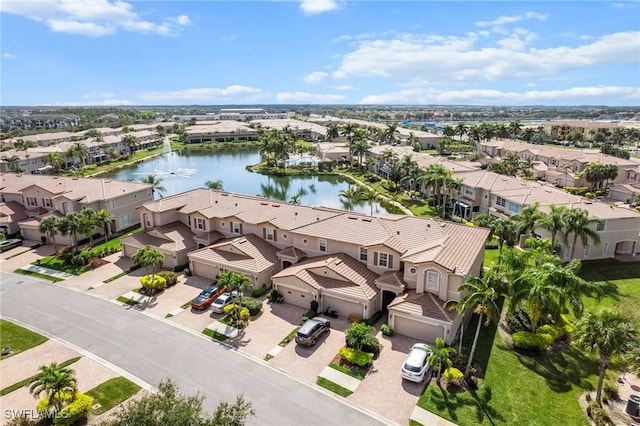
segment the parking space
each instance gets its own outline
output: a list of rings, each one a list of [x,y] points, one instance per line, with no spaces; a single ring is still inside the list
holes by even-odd
[[[331,329],[330,333],[326,334],[318,340],[315,346],[311,347],[306,347],[298,345],[294,342],[289,343],[278,355],[269,361],[269,363],[299,378],[315,384],[318,375],[333,359],[337,354],[339,349],[345,345],[345,340],[344,331],[352,325],[347,320],[342,318],[331,318]]]
[[[422,383],[414,383],[401,378],[401,367],[408,352],[413,344],[418,342],[414,339],[399,335],[387,337],[378,332],[377,336],[382,347],[378,357],[374,360],[372,368],[353,394],[348,397],[351,402],[357,405],[368,409],[401,424],[406,424],[425,386],[426,381]]]

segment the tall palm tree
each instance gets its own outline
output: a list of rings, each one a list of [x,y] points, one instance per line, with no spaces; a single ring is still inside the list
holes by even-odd
[[[74,399],[77,389],[77,384],[74,371],[68,368],[62,367],[55,362],[47,366],[43,366],[39,367],[39,372],[31,378],[29,386],[29,391],[34,397],[38,397],[43,391],[49,399],[49,404],[57,411],[62,409],[65,399],[65,394],[70,394]]]
[[[151,282],[154,282],[156,268],[161,267],[164,263],[165,255],[156,249],[148,247],[142,247],[136,251],[132,257],[132,263],[137,266],[144,267],[147,273],[149,272],[149,267],[151,267]]]
[[[396,138],[395,135],[398,125],[398,123],[388,123],[386,128],[383,131],[383,140],[389,144],[392,144],[396,142]]]
[[[429,356],[428,361],[429,363],[437,373],[437,383],[440,387],[441,381],[442,372],[448,368],[452,365],[450,358],[456,352],[454,348],[446,346],[444,341],[441,337],[437,337],[435,342],[435,346],[431,346],[432,354]]]
[[[374,201],[378,198],[378,194],[374,189],[367,187],[362,187],[358,192],[358,196],[357,196],[359,200],[365,201],[369,204],[370,208],[370,215],[373,216],[373,207]]]
[[[340,134],[340,130],[338,125],[336,123],[332,123],[327,127],[326,132],[327,138],[331,139],[332,141],[336,139]]]
[[[152,185],[152,193],[154,196],[157,191],[161,199],[162,197],[162,193],[166,192],[166,188],[161,185],[162,179],[158,178],[154,175],[149,175],[143,178],[142,178],[141,182],[144,183]]]
[[[552,250],[556,251],[556,240],[557,234],[566,228],[566,212],[569,210],[564,206],[558,206],[552,205],[548,208],[551,210],[541,218],[539,223],[542,228],[548,230],[551,234],[551,246]]]
[[[126,135],[122,137],[121,142],[129,149],[129,153],[132,154],[135,152],[138,146],[138,138],[134,135],[130,134],[126,134]]]
[[[96,213],[93,209],[85,208],[80,212],[80,224],[79,231],[83,234],[89,236],[89,243],[92,248],[93,246],[93,235],[94,231],[97,226]]]
[[[596,246],[601,241],[598,233],[593,229],[588,226],[598,221],[597,220],[589,218],[587,210],[579,209],[571,209],[566,212],[565,217],[565,226],[563,229],[565,236],[565,242],[568,242],[569,235],[573,234],[573,237],[570,254],[570,259],[573,259],[577,240],[579,237],[584,247],[586,246],[590,238]]]
[[[511,139],[517,139],[520,135],[522,131],[522,125],[519,121],[515,120],[513,120],[508,123],[507,128]]]
[[[518,223],[514,221],[509,218],[505,219],[499,219],[493,223],[492,233],[497,236],[499,240],[499,244],[498,265],[501,265],[503,247],[506,242],[509,246],[513,245],[520,232],[520,227]]]
[[[531,332],[535,333],[542,318],[550,315],[557,318],[562,310],[561,301],[562,295],[560,289],[547,280],[547,269],[544,264],[542,268],[526,268],[522,274],[513,280],[511,285],[512,291],[512,296],[510,304],[511,311],[514,312],[517,307],[522,306],[527,314],[531,325]]]
[[[604,308],[596,312],[588,312],[576,323],[573,337],[573,341],[576,346],[589,352],[597,351],[599,355],[599,375],[596,396],[596,401],[600,404],[604,378],[611,359],[614,355],[630,352],[637,343],[638,331],[632,321],[623,314],[616,310]]]
[[[77,250],[78,242],[77,234],[80,230],[81,227],[80,222],[80,218],[78,214],[74,212],[67,214],[58,221],[58,232],[62,235],[71,235],[71,240],[74,251]]]
[[[54,245],[54,251],[57,252],[57,245],[55,237],[57,231],[58,225],[58,221],[57,217],[53,216],[49,216],[44,218],[43,218],[39,225],[39,231],[44,234],[48,237],[50,237]]]
[[[72,142],[72,144],[67,150],[65,154],[73,160],[74,158],[78,158],[80,162],[80,166],[86,165],[86,161],[90,155],[87,145],[80,141]]]
[[[460,301],[452,300],[446,302],[445,307],[451,310],[457,310],[464,315],[468,312],[472,312],[479,315],[478,322],[467,364],[464,373],[466,379],[470,370],[476,348],[479,335],[482,324],[488,326],[492,321],[495,322],[499,316],[499,309],[497,303],[499,295],[495,288],[499,283],[500,279],[498,274],[494,270],[490,270],[481,277],[470,277],[464,283],[459,286],[460,293],[465,295]]]
[[[353,154],[358,156],[358,166],[362,167],[363,160],[363,156],[367,153],[370,147],[369,142],[363,137],[357,137],[353,144]]]
[[[351,159],[353,139],[355,130],[359,128],[358,124],[350,122],[347,122],[343,124],[340,134],[346,137],[348,142],[349,156],[349,163],[351,163]]]
[[[57,152],[48,152],[45,156],[45,164],[46,164],[52,167],[55,173],[59,173],[63,164],[64,164],[64,160],[61,154]]]
[[[114,217],[105,209],[100,209],[95,215],[96,226],[103,228],[104,234],[104,241],[106,242],[108,237],[110,228],[110,224]]]
[[[221,180],[217,180],[213,181],[209,180],[205,182],[205,186],[209,189],[222,190],[223,188],[223,183]]]
[[[531,204],[530,204],[523,208],[521,212],[511,217],[512,220],[518,223],[521,232],[528,235],[532,235],[537,225],[544,215],[539,209],[539,202],[537,201]]]
[[[300,205],[301,203],[301,199],[302,195],[299,193],[295,193],[297,194],[292,194],[288,203],[294,205]]]
[[[218,276],[217,287],[220,291],[224,286],[227,292],[231,292],[236,291],[242,294],[250,290],[254,286],[248,276],[242,273],[237,273],[232,271],[221,272]],[[239,319],[240,304],[235,302],[234,317]]]
[[[359,192],[357,187],[349,185],[347,189],[343,189],[339,191],[338,196],[342,199],[344,199],[343,203],[347,208],[347,210],[352,210],[353,206],[352,201],[358,197]]]

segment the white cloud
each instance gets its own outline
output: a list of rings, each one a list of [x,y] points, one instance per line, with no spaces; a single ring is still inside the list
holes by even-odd
[[[317,94],[305,92],[282,92],[276,94],[276,98],[279,103],[292,104],[321,104],[344,103],[347,99],[347,97],[341,95],[323,94]]]
[[[300,8],[304,15],[310,15],[319,14],[332,11],[340,8],[339,2],[335,0],[301,0]]]
[[[325,72],[320,71],[316,71],[306,75],[303,77],[303,81],[309,84],[315,84],[319,83],[323,81],[327,78],[329,74]]]
[[[166,18],[161,22],[152,22],[143,20],[134,10],[134,5],[121,0],[71,0],[31,1],[3,0],[0,4],[0,11],[25,17],[44,24],[49,27],[52,31],[96,37],[103,36],[115,33],[119,29],[133,32],[152,33],[162,35],[172,35],[178,33],[181,28],[192,23],[187,15]]]
[[[491,89],[445,90],[429,88],[413,88],[385,94],[367,96],[360,101],[361,104],[458,104],[493,105],[561,104],[565,105],[587,103],[594,104],[605,103],[625,105],[640,103],[640,88],[634,87],[604,86],[598,87],[577,87],[554,90],[535,90],[520,92],[512,91],[508,92]]]
[[[157,102],[178,103],[182,102],[187,103],[191,103],[195,102],[202,103],[226,102],[234,100],[244,100],[236,97],[246,96],[253,97],[257,96],[260,97],[263,93],[261,89],[239,85],[232,85],[225,88],[193,88],[174,91],[159,91],[143,92],[139,94],[139,98],[149,101]]]
[[[335,90],[344,91],[349,91],[358,90],[354,87],[349,85],[342,85],[340,86],[335,86],[334,88]]]
[[[114,93],[106,92],[97,92],[93,91],[88,93],[87,93],[82,96],[85,99],[93,99],[98,98],[103,99],[108,99],[115,98],[116,95]]]
[[[476,26],[485,27],[500,27],[506,24],[516,23],[521,21],[534,19],[538,21],[545,21],[548,16],[534,12],[528,12],[521,15],[506,16],[502,16],[492,21],[482,21],[474,23]]]
[[[543,48],[536,48],[528,45],[537,36],[525,30],[516,30],[508,37],[495,41],[493,45],[478,46],[478,40],[472,36],[446,37],[423,35],[407,35],[386,40],[380,39],[361,42],[354,50],[344,55],[338,69],[331,74],[335,78],[344,78],[348,76],[365,77],[378,77],[400,79],[428,78],[431,83],[438,82],[449,83],[453,81],[461,82],[482,80],[495,81],[507,79],[535,77],[542,78],[555,75],[563,71],[600,65],[631,64],[637,61],[638,40],[640,32],[623,32],[605,35],[597,39],[575,47],[562,46]]]
[[[5,59],[14,59],[16,56],[10,53],[6,52],[2,54],[2,57]]]

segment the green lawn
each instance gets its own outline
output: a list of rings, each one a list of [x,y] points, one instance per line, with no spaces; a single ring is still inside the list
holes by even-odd
[[[322,377],[318,377],[316,383],[320,386],[325,388],[343,397],[347,397],[353,393],[353,392],[329,380]]]
[[[48,339],[41,335],[19,326],[3,319],[0,319],[0,347],[11,347],[12,353],[8,355],[1,355],[0,360],[31,348],[39,345],[47,341]]]
[[[67,264],[65,261],[54,256],[46,256],[39,261],[32,262],[32,265],[42,266],[48,268],[72,274],[79,275],[89,270],[89,267],[85,266],[75,266]]]
[[[31,276],[54,282],[54,283],[64,281],[64,279],[48,275],[42,274],[35,272],[22,269],[18,269],[14,271],[14,272],[19,274]]]
[[[137,393],[141,389],[138,385],[123,377],[115,377],[86,392],[86,394],[90,396],[94,399],[94,403],[99,403],[101,406],[93,410],[94,415],[98,415],[107,411],[121,403]]]
[[[490,267],[497,263],[498,259],[499,250],[495,249],[485,249],[484,256],[484,266],[486,267]]]
[[[3,396],[14,391],[30,384],[34,376],[31,376],[19,382],[15,383],[0,390],[0,396]],[[80,357],[75,357],[63,362],[58,365],[61,367],[66,367],[78,361],[82,357],[78,356]]]

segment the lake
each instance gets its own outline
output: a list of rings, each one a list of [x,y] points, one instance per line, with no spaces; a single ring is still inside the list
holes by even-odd
[[[204,187],[207,181],[222,181],[224,190],[244,194],[261,196],[285,201],[289,201],[294,194],[300,194],[299,200],[302,205],[320,206],[355,211],[367,214],[372,213],[369,204],[365,202],[351,202],[338,195],[340,191],[348,189],[349,183],[334,176],[299,176],[285,177],[267,176],[246,170],[246,166],[260,163],[260,157],[257,148],[231,148],[226,150],[208,151],[178,151],[172,152],[100,175],[100,177],[121,180],[132,179],[136,182],[151,174],[163,180],[161,184],[167,191],[161,195],[166,196]],[[387,212],[377,203],[373,203],[373,215]]]

